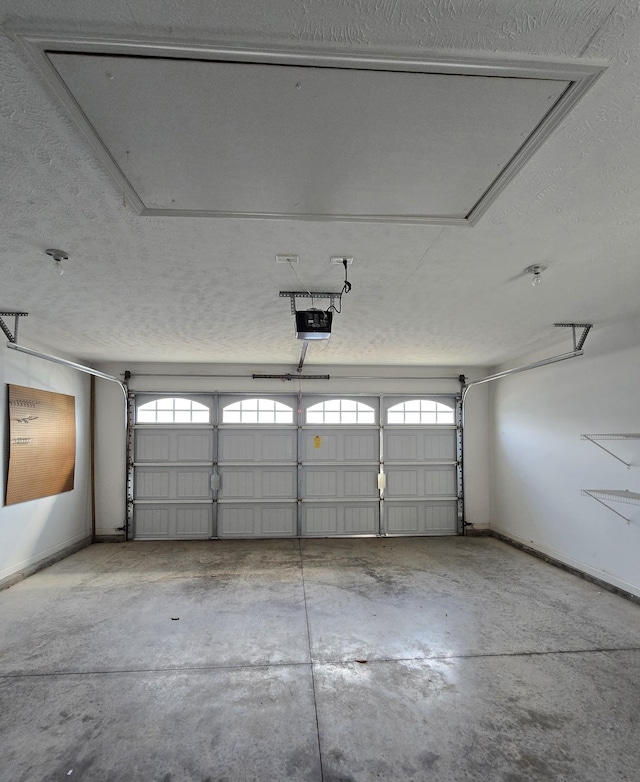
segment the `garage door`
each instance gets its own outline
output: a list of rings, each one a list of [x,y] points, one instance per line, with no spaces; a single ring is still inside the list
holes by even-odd
[[[352,397],[290,396],[256,397],[236,395],[184,395],[177,397],[137,394],[132,404],[133,435],[130,441],[129,530],[135,539],[302,537],[372,535],[447,535],[460,533],[462,520],[460,407],[458,397],[422,397],[362,396]]]

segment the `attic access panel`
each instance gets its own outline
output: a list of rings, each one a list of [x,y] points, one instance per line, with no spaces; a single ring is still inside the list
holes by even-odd
[[[203,216],[453,224],[474,223],[518,171],[602,70],[600,66],[512,61],[432,61],[187,47],[95,41],[26,39],[22,39],[88,137],[95,150],[142,215]]]

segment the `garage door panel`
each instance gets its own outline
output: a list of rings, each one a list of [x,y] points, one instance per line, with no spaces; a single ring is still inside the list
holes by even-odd
[[[385,507],[387,526],[388,533],[418,533],[419,529],[418,524],[418,507],[415,505],[406,505],[394,506],[388,503]]]
[[[239,430],[222,429],[219,433],[219,462],[230,462],[267,463],[271,462],[296,461],[296,431],[293,429],[282,431],[265,430],[237,431]]]
[[[379,517],[379,504],[370,504],[355,506],[349,505],[344,507],[344,528],[346,534],[374,534],[378,532],[379,525],[378,521]]]
[[[303,461],[311,462],[320,461],[358,462],[377,461],[379,453],[379,434],[378,429],[366,429],[332,428],[320,426],[316,429],[305,429],[303,433]]]
[[[377,534],[379,529],[379,504],[375,502],[368,502],[338,503],[340,504],[304,502],[302,506],[302,524],[301,535],[306,536],[327,536],[357,534]]]
[[[262,496],[266,498],[296,498],[297,477],[295,468],[279,469],[267,469],[262,470],[261,480],[262,484]]]
[[[219,460],[244,461],[252,462],[256,460],[254,449],[254,437],[252,433],[245,432],[241,433],[226,431],[219,432]]]
[[[305,469],[303,483],[305,497],[336,497],[338,494],[338,477],[336,469],[328,468],[323,469],[311,470]]]
[[[294,536],[297,531],[297,505],[291,505],[287,506],[262,508],[260,520],[260,530],[262,535],[267,536],[277,535],[286,536]]]
[[[148,462],[157,463],[167,462],[212,461],[213,457],[213,430],[198,430],[189,432],[184,430],[156,430],[140,427],[135,430],[135,459],[137,464]]]
[[[385,501],[385,511],[386,529],[389,534],[440,535],[457,534],[457,501],[447,501],[399,502]]]
[[[258,515],[259,508],[247,505],[230,507],[219,504],[218,509],[218,533],[220,537],[233,536],[252,536],[256,534],[256,525],[254,517]]]
[[[378,495],[377,481],[378,469],[360,468],[353,468],[345,467],[341,472],[344,482],[344,498],[367,497],[374,497]]]
[[[406,466],[399,467],[387,466],[387,485],[386,494],[387,498],[402,497],[456,496],[456,465],[418,465],[414,467]]]
[[[179,499],[188,500],[202,500],[211,498],[210,482],[211,478],[211,467],[200,467],[182,468],[170,466],[168,467],[137,467],[135,475],[134,498],[138,500],[150,499],[159,500],[175,500]]]
[[[202,470],[176,470],[176,499],[208,499],[211,495],[211,490],[210,486],[211,478],[211,468],[206,468]]]
[[[332,467],[327,465],[305,466],[303,470],[303,481],[304,499],[331,497],[337,499],[354,498],[358,497],[362,498],[369,497],[373,499],[378,497],[377,482],[378,468],[366,466],[342,466]]]
[[[273,461],[286,461],[295,460],[296,456],[296,434],[294,430],[279,434],[273,433],[259,433],[259,451],[260,461],[266,462]]]
[[[194,507],[178,507],[176,510],[176,534],[180,537],[209,537],[211,534],[211,514],[212,510],[210,506],[198,506]]]
[[[213,458],[213,439],[210,432],[202,432],[200,433],[178,433],[177,440],[177,461],[211,461]]]
[[[296,499],[296,483],[297,479],[295,467],[291,466],[257,468],[259,467],[219,466],[220,484],[219,499],[256,499],[287,498]]]
[[[334,506],[305,506],[303,514],[302,530],[304,535],[333,535],[338,534],[338,509]]]
[[[212,533],[212,504],[176,504],[164,506],[160,505],[147,505],[140,503],[134,507],[134,518],[136,534],[136,539],[179,539],[210,538]]]
[[[136,538],[166,538],[170,536],[169,521],[169,508],[136,506],[134,511],[134,515]]]
[[[433,467],[424,469],[422,473],[422,477],[424,481],[424,495],[447,496],[456,496],[456,471],[455,466],[449,466],[447,467]]]
[[[168,433],[165,433],[136,430],[135,434],[136,444],[136,460],[138,463],[145,462],[161,462],[170,460],[170,438]]]
[[[384,436],[385,461],[398,460],[406,461],[418,459],[418,438],[417,433],[404,430],[400,432],[396,432],[385,429]]]
[[[367,461],[378,458],[379,446],[379,432],[377,431],[365,432],[359,431],[354,433],[346,432],[344,438],[344,457],[345,461]]]
[[[306,432],[303,435],[303,457],[305,461],[338,461],[339,443],[338,435],[334,433],[324,432],[320,435],[316,429],[313,434]]]
[[[255,471],[229,468],[219,468],[220,474],[220,483],[219,498],[255,498],[255,480],[258,475]]]
[[[221,502],[218,507],[218,535],[223,538],[270,537],[290,537],[296,535],[296,528],[297,502],[265,504],[241,503],[225,504]]]
[[[391,429],[387,427],[385,431],[385,461],[399,461],[456,460],[456,430],[449,428],[441,430],[427,429],[421,430]]]
[[[386,485],[387,496],[418,496],[418,479],[417,470],[409,468],[404,470],[388,468]]]
[[[135,499],[169,499],[171,496],[170,484],[171,478],[169,469],[164,469],[144,468],[136,470],[135,489]]]

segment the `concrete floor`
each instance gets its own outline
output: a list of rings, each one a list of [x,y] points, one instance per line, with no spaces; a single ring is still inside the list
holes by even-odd
[[[292,780],[343,782],[386,780],[526,782],[553,780],[637,782],[640,778],[640,607],[491,538],[296,540],[97,544],[0,593],[0,780],[12,782],[50,780],[246,782]]]

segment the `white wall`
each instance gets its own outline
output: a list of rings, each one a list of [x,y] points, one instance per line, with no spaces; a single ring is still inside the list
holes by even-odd
[[[247,365],[106,364],[99,367],[105,372],[120,377],[127,368],[132,372],[130,388],[137,391],[249,392],[259,394],[298,393],[298,381],[252,380],[252,373],[271,374],[294,372],[291,368]],[[115,384],[97,380],[96,397],[96,535],[114,535],[123,523],[125,511],[126,472],[122,393]],[[459,393],[460,386],[456,379],[466,368],[377,367],[360,367],[308,366],[302,373],[330,375],[332,380],[301,381],[303,393],[337,394],[356,393]],[[480,527],[489,523],[488,429],[488,391],[483,387],[479,387],[467,407],[465,439],[465,483],[467,520]],[[189,374],[227,374],[235,377],[188,377]],[[466,370],[470,377],[477,378],[487,373],[481,369]],[[446,377],[452,380],[436,380],[435,377]],[[406,380],[407,376],[420,378],[416,380]],[[361,379],[344,377],[358,375]],[[375,376],[365,380],[361,376]],[[147,373],[160,373],[154,377]]]
[[[0,418],[0,430],[3,446],[3,467],[0,482],[1,495],[0,516],[0,582],[25,569],[51,557],[63,550],[90,538],[92,530],[90,484],[90,378],[76,371],[4,348],[0,352],[0,408],[3,412]],[[8,506],[4,504],[7,474],[9,441],[7,407],[7,384],[16,384],[75,396],[76,414],[76,465],[73,491],[53,496]]]
[[[630,470],[590,442],[581,440],[580,434],[640,432],[640,319],[594,329],[587,339],[583,356],[506,378],[491,384],[492,436],[491,528],[634,594],[640,595],[640,506],[612,503],[615,509],[632,520],[629,524],[591,498],[581,496],[581,489],[627,489],[640,493],[640,441],[602,443],[634,466]],[[524,364],[571,348],[564,344],[559,350],[524,357],[516,364]]]

